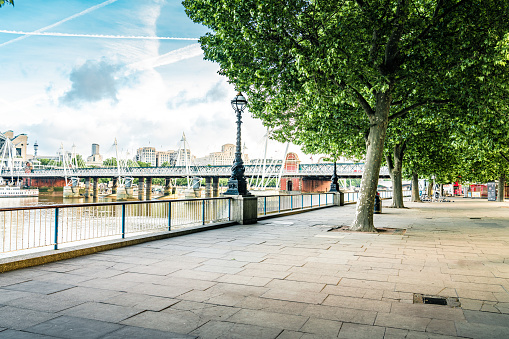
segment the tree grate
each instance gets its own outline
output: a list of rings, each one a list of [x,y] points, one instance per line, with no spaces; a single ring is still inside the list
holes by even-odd
[[[419,294],[418,293],[414,293],[413,298],[413,303],[416,304],[423,304],[438,305],[454,307],[460,307],[461,305],[458,298],[454,297],[449,297],[435,296]]]

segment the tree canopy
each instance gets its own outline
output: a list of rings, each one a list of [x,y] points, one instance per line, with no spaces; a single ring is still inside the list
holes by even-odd
[[[289,0],[284,2],[276,0],[185,0],[183,3],[190,18],[208,27],[212,30],[200,39],[205,58],[220,63],[220,73],[248,95],[250,111],[267,125],[276,129],[276,138],[295,141],[307,149],[333,154],[357,144],[363,139],[365,164],[359,201],[352,229],[374,231],[372,212],[388,123],[406,116],[418,108],[463,100],[475,100],[462,91],[464,87],[472,87],[472,81],[486,76],[493,61],[501,55],[500,42],[509,30],[506,15],[509,11],[509,4],[505,1],[488,0],[481,2],[462,0],[392,0],[386,1]]]

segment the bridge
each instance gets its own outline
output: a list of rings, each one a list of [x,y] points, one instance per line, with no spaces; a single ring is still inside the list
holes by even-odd
[[[121,173],[122,176],[162,178],[177,178],[189,176],[226,178],[230,176],[231,172],[231,166],[190,166],[186,168],[185,166],[177,166],[173,167],[135,167]],[[268,174],[277,175],[281,173],[283,177],[293,177],[330,178],[333,172],[333,164],[329,163],[323,163],[319,164],[300,164],[296,170],[288,170],[285,168],[281,171],[281,164],[277,165],[266,165],[264,172],[261,165],[245,165],[245,173],[246,177],[268,175]],[[0,173],[1,177],[8,178],[12,175],[21,178],[47,178],[64,177],[64,168],[54,168],[52,169],[34,169],[28,173],[24,170],[18,170],[13,172],[4,170]],[[72,170],[72,176],[77,176],[83,178],[113,178],[118,176],[118,170],[115,166],[108,168],[80,168]],[[339,178],[361,178],[364,168],[364,163],[339,163],[337,166],[337,173]],[[382,167],[380,173],[380,178],[389,178],[389,172],[386,167]]]

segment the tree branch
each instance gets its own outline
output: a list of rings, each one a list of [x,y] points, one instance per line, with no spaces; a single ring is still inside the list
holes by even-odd
[[[502,151],[499,152],[503,159],[504,159],[508,162],[509,162],[509,158],[508,157],[504,155]]]
[[[396,113],[395,113],[388,117],[389,121],[390,121],[394,119],[399,118],[404,116],[412,110],[418,107],[423,106],[429,104],[445,104],[451,102],[448,100],[429,100],[431,101],[427,101],[416,103],[405,108]]]

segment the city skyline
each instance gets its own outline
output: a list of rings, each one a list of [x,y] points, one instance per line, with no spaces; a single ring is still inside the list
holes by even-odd
[[[29,135],[29,150],[37,140],[40,154],[54,154],[63,142],[67,150],[74,144],[80,154],[88,154],[91,143],[98,143],[107,149],[117,138],[120,148],[132,151],[139,147],[150,146],[165,150],[176,148],[183,132],[187,135],[190,145],[197,154],[208,154],[236,138],[235,115],[229,103],[236,93],[225,77],[218,76],[219,65],[205,60],[196,39],[205,34],[207,28],[195,24],[187,17],[179,1],[148,1],[140,2],[124,0],[93,1],[73,0],[69,1],[51,0],[42,3],[17,0],[14,7],[6,5],[0,9],[0,51],[3,57],[3,73],[0,83],[5,90],[0,95],[0,102],[4,115],[2,131],[11,130]],[[253,157],[262,157],[266,128],[247,111],[243,116],[242,138]],[[285,145],[270,141],[269,156],[284,152]],[[290,151],[301,153],[299,147],[291,146]]]

